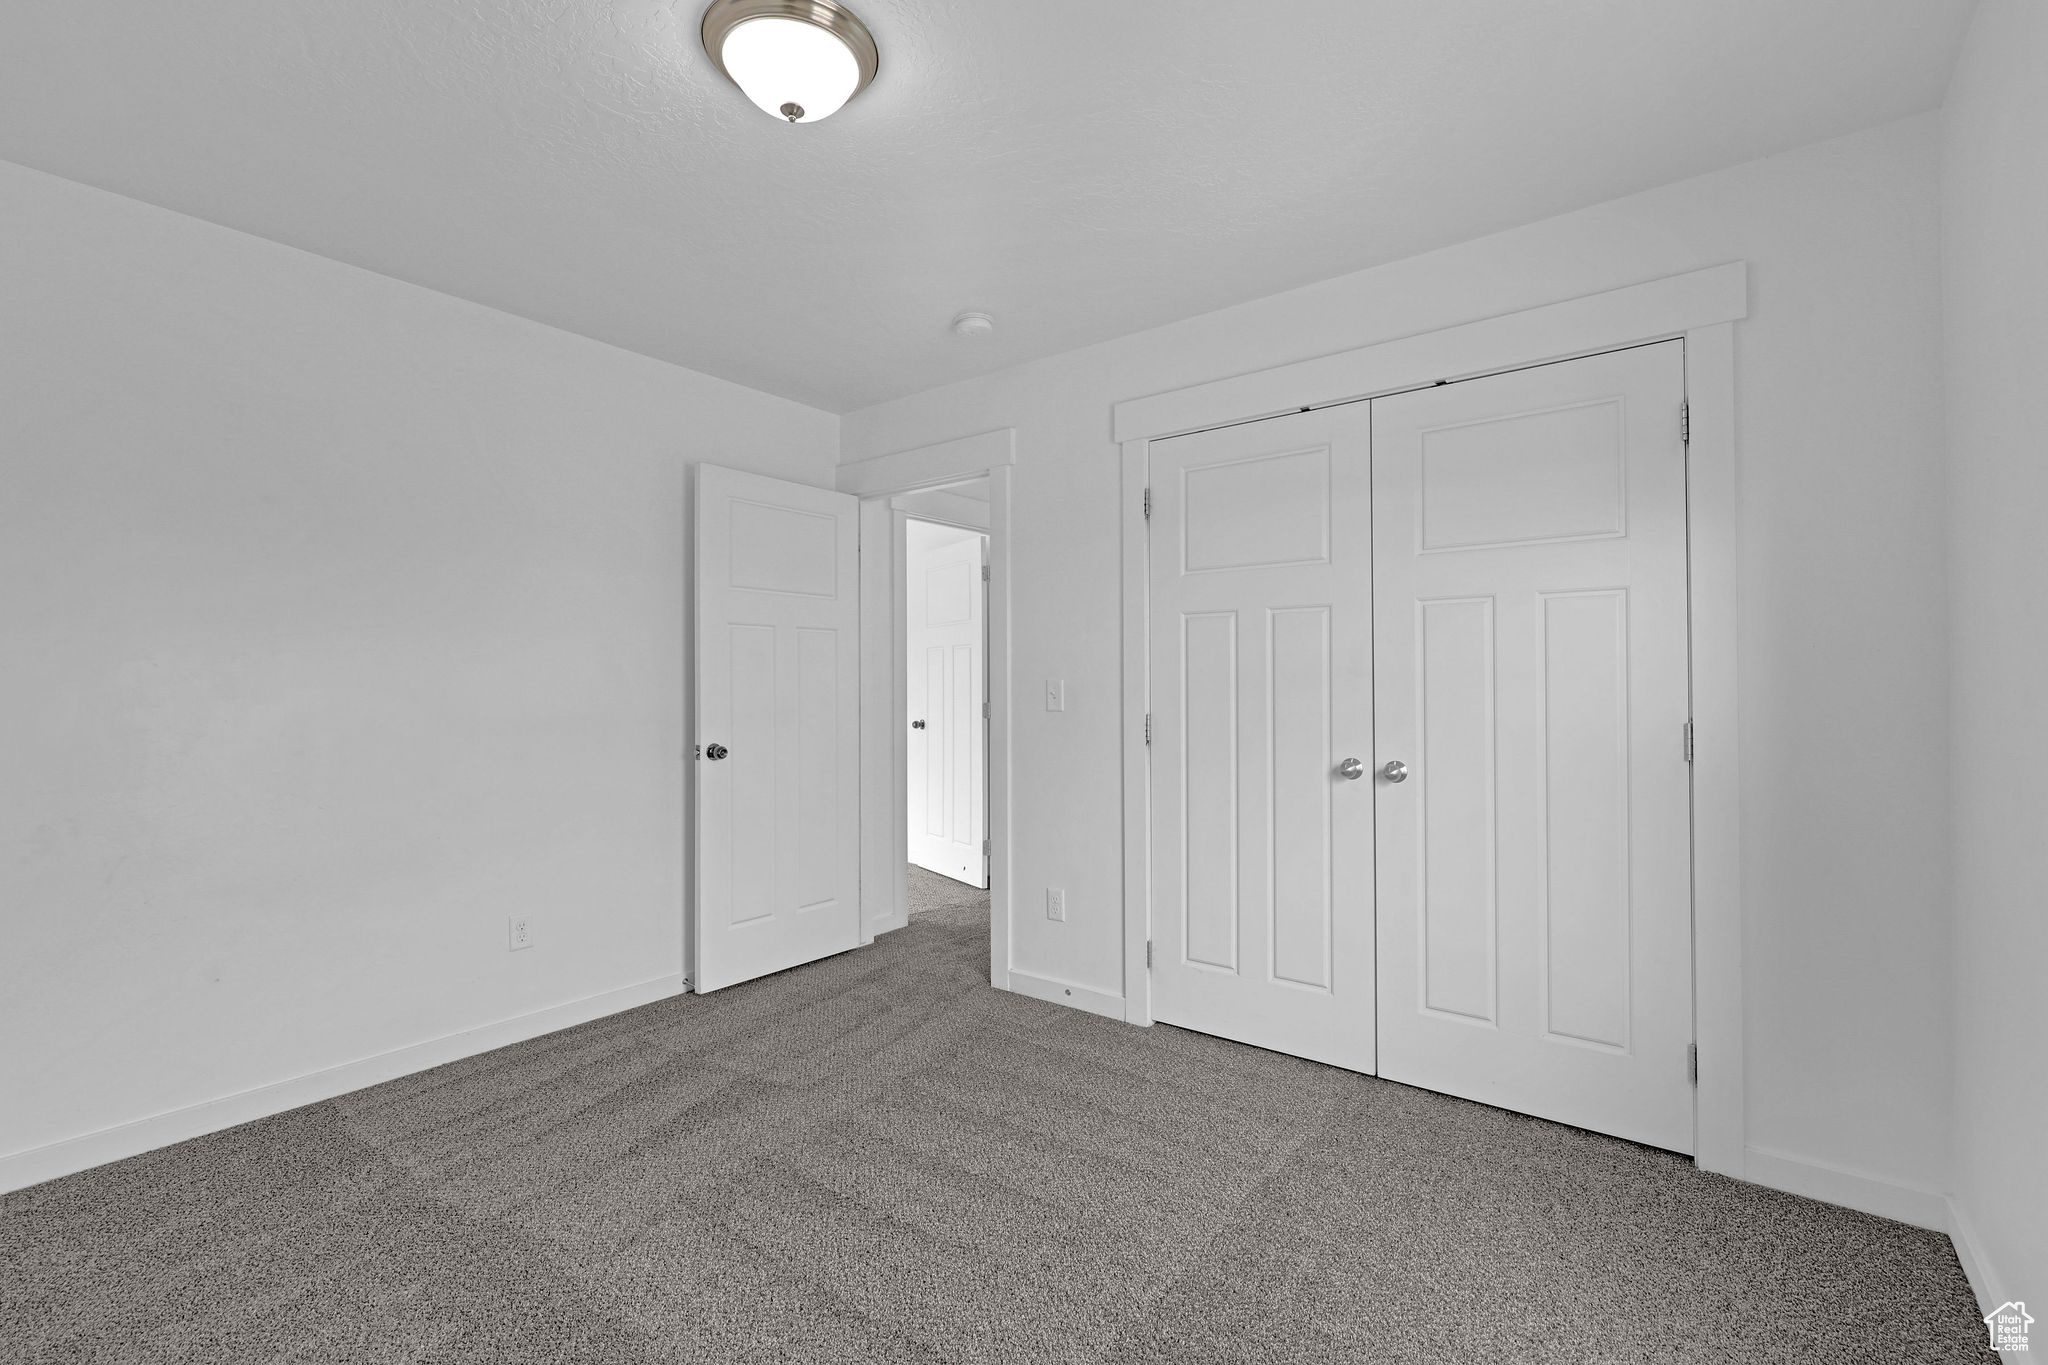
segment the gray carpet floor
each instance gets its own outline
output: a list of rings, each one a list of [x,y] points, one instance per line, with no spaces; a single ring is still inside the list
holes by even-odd
[[[985,898],[913,869],[919,914],[873,947],[705,997],[681,997],[8,1196],[0,1204],[0,1360],[12,1362],[1057,1362],[1990,1362],[1968,1289],[1945,1237],[1701,1173],[1673,1155],[1161,1026],[1143,1030],[988,988]]]

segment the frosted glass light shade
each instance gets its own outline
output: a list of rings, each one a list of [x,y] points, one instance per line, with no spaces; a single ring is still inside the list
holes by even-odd
[[[769,114],[795,122],[814,122],[829,116],[845,104],[860,85],[860,66],[852,50],[838,36],[812,23],[779,17],[761,17],[738,24],[725,37],[720,57],[726,71],[753,103]]]

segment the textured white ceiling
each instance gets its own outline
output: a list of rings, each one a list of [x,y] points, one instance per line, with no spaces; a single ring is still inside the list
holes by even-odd
[[[832,120],[793,128],[766,118],[712,68],[695,39],[704,0],[21,0],[0,6],[0,156],[838,411],[1439,246],[1938,105],[1971,0],[851,0],[882,46],[878,81]],[[998,317],[996,337],[968,343],[949,335],[948,320],[970,306]]]

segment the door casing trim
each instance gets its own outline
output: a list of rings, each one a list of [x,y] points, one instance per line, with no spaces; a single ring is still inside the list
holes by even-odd
[[[1150,936],[1150,773],[1144,726],[1149,704],[1148,555],[1144,500],[1151,440],[1670,339],[1683,339],[1690,432],[1687,459],[1689,633],[1694,753],[1692,772],[1694,1029],[1698,1052],[1694,1159],[1699,1168],[1744,1177],[1745,1092],[1737,685],[1739,530],[1735,429],[1734,324],[1747,316],[1747,265],[1738,261],[1120,403],[1114,409],[1114,435],[1121,449],[1123,622],[1124,1015],[1133,1024],[1153,1023],[1146,944]]]

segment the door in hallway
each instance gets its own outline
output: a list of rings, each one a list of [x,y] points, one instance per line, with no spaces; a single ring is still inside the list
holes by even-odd
[[[1150,565],[1153,1010],[1164,1021],[1361,1071],[1374,1068],[1372,782],[1353,778],[1371,762],[1369,413],[1361,403],[1155,442],[1150,447]]]
[[[1386,1077],[1678,1151],[1692,1151],[1688,665],[1682,343],[1670,342],[1398,395],[1372,403],[1376,764],[1404,763],[1403,782],[1376,772],[1380,1073]]]
[[[980,889],[988,886],[986,849],[985,584],[986,536],[912,520],[906,527],[906,620],[909,656],[905,682],[908,705],[908,833],[910,862]]]
[[[855,947],[859,940],[859,806],[857,500],[840,493],[707,465],[696,472],[696,898],[691,920],[694,989],[711,990]]]

